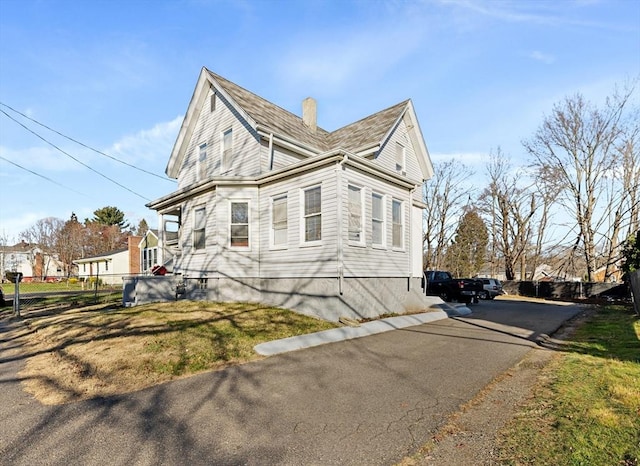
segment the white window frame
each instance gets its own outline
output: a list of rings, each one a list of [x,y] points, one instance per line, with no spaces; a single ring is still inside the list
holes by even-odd
[[[301,246],[313,246],[322,244],[322,184],[317,184],[301,188],[300,193],[300,242]],[[308,214],[305,209],[305,194],[310,191],[316,189],[320,189],[320,211]],[[317,215],[320,219],[320,238],[316,240],[306,240],[306,228],[307,218],[316,217]]]
[[[230,199],[229,202],[229,219],[228,244],[230,249],[239,250],[250,250],[251,246],[251,203],[249,199]],[[247,231],[247,245],[232,245],[232,227],[235,225],[246,225]],[[247,204],[247,219],[246,223],[233,223],[233,204]]]
[[[371,195],[371,229],[372,247],[386,249],[386,234],[387,236],[386,227],[386,197],[384,194],[374,191]],[[381,219],[375,216],[374,204],[373,197],[379,197],[380,201],[381,215]],[[374,224],[379,222],[381,230],[381,240],[378,244],[375,240],[374,233]]]
[[[233,160],[233,128],[231,127],[221,132],[221,142],[220,146],[221,154],[221,165],[220,165],[222,173],[229,171],[231,168]],[[226,146],[226,141],[229,141],[229,147]],[[230,135],[228,140],[225,136]]]
[[[405,228],[404,201],[399,199],[393,198],[391,203],[392,209],[392,217],[391,221],[392,225],[392,248],[395,250],[404,250],[405,245],[404,244]],[[398,204],[400,208],[400,223],[395,222],[395,219],[393,213],[395,204]],[[394,231],[399,224],[400,230],[400,245],[395,243],[396,236]]]
[[[201,181],[207,178],[207,144],[203,143],[199,145],[199,151],[196,166],[196,181]]]
[[[192,242],[193,252],[196,253],[204,252],[206,249],[206,225],[207,221],[206,210],[206,205],[198,205],[193,207],[193,219]],[[203,241],[202,247],[197,247],[196,240],[197,233],[202,231],[204,236]],[[197,224],[197,216],[199,211],[203,211],[203,217],[202,219],[203,223],[201,226]]]
[[[270,245],[271,249],[286,249],[288,246],[288,227],[289,229],[288,220],[288,193],[282,193],[281,194],[275,195],[270,198]],[[285,218],[283,222],[277,222],[281,224],[284,223],[284,241],[276,244],[276,231],[275,212],[274,207],[276,202],[284,200],[285,212]]]
[[[396,142],[395,166],[395,171],[403,175],[406,175],[406,149],[404,145],[399,142]]]
[[[347,191],[348,193],[347,204],[347,236],[349,245],[362,246],[366,245],[365,239],[364,218],[365,220],[364,201],[364,188],[355,184],[349,183]],[[352,212],[351,193],[357,191],[358,193],[360,204],[359,212]],[[355,228],[352,230],[352,214],[359,214],[359,224],[358,238],[356,239],[352,238],[352,232],[356,232]]]

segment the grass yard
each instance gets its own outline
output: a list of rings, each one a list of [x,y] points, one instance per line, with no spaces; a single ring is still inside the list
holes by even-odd
[[[255,360],[262,358],[252,349],[257,343],[334,328],[334,324],[286,310],[245,303],[225,304],[202,302],[179,301],[124,308],[118,305],[108,304],[62,309],[57,305],[23,315],[22,325],[10,336],[22,344],[26,367],[20,374],[28,391],[45,404],[54,404],[132,391],[180,377]],[[10,318],[10,310],[3,310],[1,318]]]
[[[640,460],[640,321],[629,306],[603,306],[560,347],[561,352],[543,371],[543,376],[532,397],[517,416],[501,433],[501,464],[528,465],[550,465],[637,466]]]

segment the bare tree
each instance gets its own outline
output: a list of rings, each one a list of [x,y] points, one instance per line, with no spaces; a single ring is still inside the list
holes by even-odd
[[[64,224],[61,219],[53,217],[49,217],[39,220],[29,228],[20,234],[21,239],[37,247],[40,251],[32,251],[30,258],[31,265],[34,276],[39,276],[39,278],[44,278],[51,262],[56,256],[56,247],[57,237]],[[40,255],[43,264],[38,264],[38,254]]]
[[[566,98],[554,107],[551,115],[546,117],[533,137],[523,142],[524,146],[534,158],[533,166],[540,173],[549,174],[558,180],[557,202],[575,221],[577,228],[574,250],[580,249],[585,259],[587,280],[592,281],[598,263],[597,244],[600,235],[608,238],[610,233],[605,230],[611,210],[606,206],[611,197],[606,195],[606,183],[616,166],[616,148],[622,133],[622,123],[633,91],[632,86],[609,97],[601,109],[587,102],[580,94]]]
[[[423,220],[425,231],[423,240],[424,248],[424,258],[423,265],[425,269],[440,269],[443,264],[446,248],[452,239],[458,223],[452,220],[460,218],[464,208],[471,196],[472,190],[466,181],[470,178],[472,174],[468,167],[457,160],[453,159],[448,161],[434,164],[434,177],[426,183],[423,191],[424,201],[427,206],[424,211]]]
[[[489,185],[483,192],[479,200],[479,207],[490,220],[491,227],[490,231],[492,244],[492,251],[490,260],[495,261],[499,253],[504,263],[504,270],[507,280],[513,280],[516,276],[516,267],[520,265],[520,279],[525,279],[527,260],[527,253],[531,248],[533,235],[532,220],[537,209],[537,193],[528,186],[521,186],[526,178],[522,172],[514,170],[506,156],[498,148],[496,152],[491,152],[489,161],[486,168],[489,179]],[[542,231],[538,232],[542,235],[544,230],[544,224],[540,223]]]

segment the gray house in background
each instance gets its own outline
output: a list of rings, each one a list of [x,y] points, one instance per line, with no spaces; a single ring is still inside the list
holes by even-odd
[[[315,100],[305,99],[300,118],[203,67],[167,166],[167,175],[178,180],[178,189],[146,205],[159,213],[159,263],[169,264],[167,276],[135,279],[125,296],[131,304],[175,298],[257,302],[283,307],[337,322],[339,317],[368,318],[387,313],[403,313],[429,308],[438,299],[424,296],[421,291],[422,263],[422,185],[434,172],[412,102],[407,100],[330,133],[317,125]]]

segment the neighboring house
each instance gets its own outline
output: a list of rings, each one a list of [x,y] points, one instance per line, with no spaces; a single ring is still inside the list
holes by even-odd
[[[125,286],[125,305],[161,299],[176,299],[176,288],[187,298],[221,301],[250,301],[285,307],[333,321],[342,316],[358,318],[425,309],[435,302],[421,293],[422,259],[422,185],[434,172],[412,102],[407,100],[330,133],[317,126],[316,103],[311,97],[304,100],[301,118],[203,68],[168,163],[166,174],[178,180],[177,190],[146,205],[159,213],[158,261],[175,275],[136,280]]]
[[[148,230],[139,242],[138,246],[140,258],[140,273],[146,274],[150,274],[153,268],[159,265],[159,247],[158,234],[157,230]]]
[[[3,280],[6,279],[5,275],[6,271],[19,272],[23,274],[22,282],[54,280],[64,278],[64,270],[62,262],[59,260],[57,255],[44,253],[42,250],[33,244],[23,241],[12,246],[0,246],[0,273]]]
[[[102,254],[75,260],[74,263],[78,269],[78,277],[85,280],[89,280],[93,278],[97,279],[106,284],[122,284],[124,278],[133,275],[139,274],[141,270],[140,253],[139,245],[141,241],[142,237],[138,236],[128,236],[128,247],[112,251]]]

